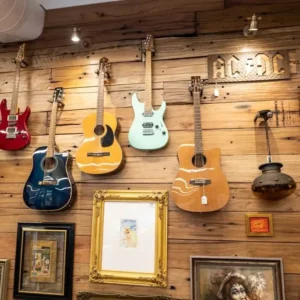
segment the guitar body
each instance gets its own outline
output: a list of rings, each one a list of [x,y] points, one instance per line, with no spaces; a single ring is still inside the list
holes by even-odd
[[[32,209],[48,211],[55,211],[64,209],[70,205],[72,194],[72,185],[67,172],[67,164],[69,156],[69,152],[59,153],[55,152],[54,157],[57,164],[50,170],[45,172],[43,166],[47,151],[47,147],[45,146],[36,149],[33,155],[33,169],[25,185],[23,192],[23,198],[26,205]],[[40,185],[42,181],[53,181],[57,184],[47,185]]]
[[[164,148],[168,142],[169,136],[168,131],[166,127],[163,119],[166,108],[166,104],[163,100],[161,107],[157,110],[152,110],[152,116],[146,117],[144,115],[144,103],[140,103],[135,93],[132,98],[132,104],[134,111],[135,118],[133,123],[129,131],[129,144],[133,147],[140,150],[154,150]],[[152,124],[152,127],[148,128],[145,128],[145,123]],[[145,130],[149,130],[149,134],[144,134]]]
[[[123,152],[116,138],[117,120],[114,115],[104,112],[103,122],[104,126],[104,133],[100,135],[95,134],[96,120],[97,118],[96,113],[89,115],[83,122],[84,139],[76,154],[76,161],[78,166],[82,172],[90,174],[104,174],[111,173],[118,170],[121,167],[123,159]]]
[[[7,109],[7,103],[6,99],[3,99],[0,105],[1,120],[0,127],[0,149],[13,151],[14,150],[19,150],[27,146],[30,142],[31,138],[27,128],[27,122],[31,112],[29,107],[26,107],[25,111],[21,114],[17,113],[18,119],[14,123],[14,125],[9,125],[8,118],[10,114],[10,110]],[[7,134],[7,127],[14,127],[15,132],[14,137],[9,137]]]
[[[221,153],[219,148],[204,151],[204,155],[206,159],[206,164],[200,168],[195,167],[192,161],[195,154],[195,149],[194,145],[181,145],[178,150],[179,170],[175,180],[174,180],[171,193],[173,200],[178,207],[189,212],[210,212],[218,210],[225,206],[229,200],[230,196],[230,192],[227,180],[223,174],[220,165],[220,161]],[[196,179],[208,179],[210,183],[204,186],[195,185],[191,184],[190,180],[194,180]],[[202,204],[201,198],[205,195],[207,198],[207,204]]]

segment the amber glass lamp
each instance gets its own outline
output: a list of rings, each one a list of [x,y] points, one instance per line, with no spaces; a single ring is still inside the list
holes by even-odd
[[[290,176],[281,172],[281,168],[283,167],[283,164],[278,162],[272,162],[272,159],[270,147],[268,128],[268,119],[272,118],[273,114],[270,110],[264,110],[258,112],[255,118],[255,122],[259,118],[263,118],[265,127],[267,145],[268,153],[268,162],[259,166],[259,168],[263,173],[253,181],[252,188],[254,195],[260,198],[268,200],[278,200],[288,196],[294,192],[296,188],[296,184],[293,178]]]

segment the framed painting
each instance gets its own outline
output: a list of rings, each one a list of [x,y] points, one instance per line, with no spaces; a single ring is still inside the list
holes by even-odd
[[[246,214],[246,230],[247,236],[251,237],[252,236],[273,236],[273,225],[272,214],[254,213],[248,213],[250,214]]]
[[[8,279],[9,273],[9,260],[7,259],[0,259],[0,300],[6,300],[7,298]]]
[[[98,190],[94,192],[93,207],[92,236],[90,267],[90,274],[89,278],[91,282],[154,286],[165,287],[167,282],[167,225],[168,191],[132,191],[128,190],[124,191],[102,191]]]
[[[167,300],[171,299],[171,297],[167,295],[141,295],[123,294],[103,293],[78,292],[80,293],[77,293],[77,300],[116,300],[120,299],[137,300]]]
[[[16,254],[16,261],[14,283],[14,298],[27,299],[37,299],[42,300],[46,299],[50,300],[59,299],[65,300],[72,299],[72,282],[73,264],[74,242],[74,233],[75,225],[72,223],[19,223],[18,226]]]
[[[192,300],[233,300],[238,299],[255,300],[260,299],[269,300],[285,300],[282,259],[276,258],[246,258],[224,257],[193,257],[191,259],[191,290]]]

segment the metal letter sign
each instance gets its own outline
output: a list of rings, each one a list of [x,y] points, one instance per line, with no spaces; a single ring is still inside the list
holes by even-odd
[[[288,50],[282,50],[278,51],[268,51],[245,53],[210,55],[208,57],[208,78],[210,83],[223,82],[259,81],[266,80],[277,80],[290,78],[289,54]]]

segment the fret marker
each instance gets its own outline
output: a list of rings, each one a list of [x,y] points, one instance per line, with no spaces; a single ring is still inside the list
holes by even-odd
[[[206,196],[202,196],[201,199],[201,203],[204,205],[208,204],[207,203],[207,197]]]

